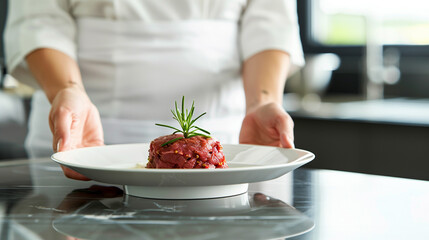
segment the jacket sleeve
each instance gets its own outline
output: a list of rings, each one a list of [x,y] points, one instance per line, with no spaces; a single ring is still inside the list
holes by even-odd
[[[19,80],[34,87],[38,86],[32,77],[25,63],[25,57],[31,52],[39,48],[50,48],[58,50],[68,55],[76,60],[76,45],[75,41],[76,31],[76,24],[69,12],[68,0],[14,0],[9,2],[8,17],[5,32],[5,46],[6,62],[9,73]]]
[[[299,67],[304,65],[304,60],[302,48],[300,40],[298,21],[296,9],[296,0],[249,0],[248,4],[244,11],[241,21],[240,43],[241,49],[242,59],[245,60],[257,53],[266,50],[281,50],[288,53],[291,59],[291,64]]]

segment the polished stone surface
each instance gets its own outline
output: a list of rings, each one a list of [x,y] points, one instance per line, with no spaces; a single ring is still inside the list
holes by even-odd
[[[33,160],[18,160],[0,163],[0,239],[208,239],[400,239],[429,239],[429,182],[407,179],[325,170],[313,170],[302,168],[277,179],[250,185],[248,193],[226,198],[198,200],[162,200],[138,198],[124,195],[121,186],[114,186],[92,181],[83,182],[66,179],[57,164],[48,159],[35,159]]]

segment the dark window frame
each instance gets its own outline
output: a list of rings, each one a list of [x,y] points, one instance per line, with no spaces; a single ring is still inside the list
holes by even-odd
[[[0,90],[3,89],[4,83],[4,76],[5,76],[7,72],[4,49],[3,35],[6,22],[8,5],[8,1],[6,0],[0,0]]]

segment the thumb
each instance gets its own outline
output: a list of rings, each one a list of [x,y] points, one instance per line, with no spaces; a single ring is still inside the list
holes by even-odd
[[[292,120],[289,116],[285,117],[279,119],[276,125],[276,127],[279,134],[279,135],[281,147],[286,148],[295,148],[294,141],[294,135],[293,130],[294,124]]]
[[[72,117],[70,113],[68,112],[63,112],[58,115],[58,117],[54,120],[53,125],[53,136],[54,134],[53,145],[54,151],[57,152],[66,151],[71,149],[70,142],[71,135],[72,121]]]

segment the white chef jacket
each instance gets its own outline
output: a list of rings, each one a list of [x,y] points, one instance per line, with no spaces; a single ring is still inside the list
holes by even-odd
[[[304,61],[300,42],[296,11],[296,2],[292,0],[173,0],[49,0],[15,0],[9,2],[9,14],[5,32],[6,58],[9,71],[13,76],[21,81],[37,88],[37,85],[29,72],[24,60],[25,56],[35,49],[42,48],[50,48],[58,50],[78,61],[78,29],[77,20],[84,18],[95,18],[113,21],[139,21],[145,23],[172,23],[176,22],[213,20],[225,22],[232,22],[238,26],[237,47],[242,61],[263,50],[274,49],[285,51],[290,55],[292,65],[302,66]],[[108,129],[104,128],[106,137],[111,139],[109,143],[118,143],[114,135],[110,137]],[[99,109],[102,121],[108,110]],[[46,116],[46,126],[48,109],[38,111]],[[234,105],[235,100],[222,105]],[[38,143],[44,142],[39,138]],[[50,138],[47,142],[51,146]],[[244,111],[242,103],[240,108]],[[223,123],[224,128],[228,125]],[[30,123],[30,133],[32,127]]]
[[[158,1],[154,0],[41,0],[15,0],[9,2],[9,10],[5,36],[7,65],[10,73],[33,86],[37,87],[25,66],[24,57],[32,51],[38,48],[53,48],[61,51],[76,60],[76,26],[74,19],[88,16],[116,20],[141,20],[145,22],[174,21],[193,19],[216,19],[228,21],[235,21],[241,25],[240,41],[239,45],[243,61],[262,50],[275,49],[286,51],[290,55],[292,64],[302,66],[304,62],[299,36],[299,31],[296,10],[296,1],[292,0],[162,0]]]

